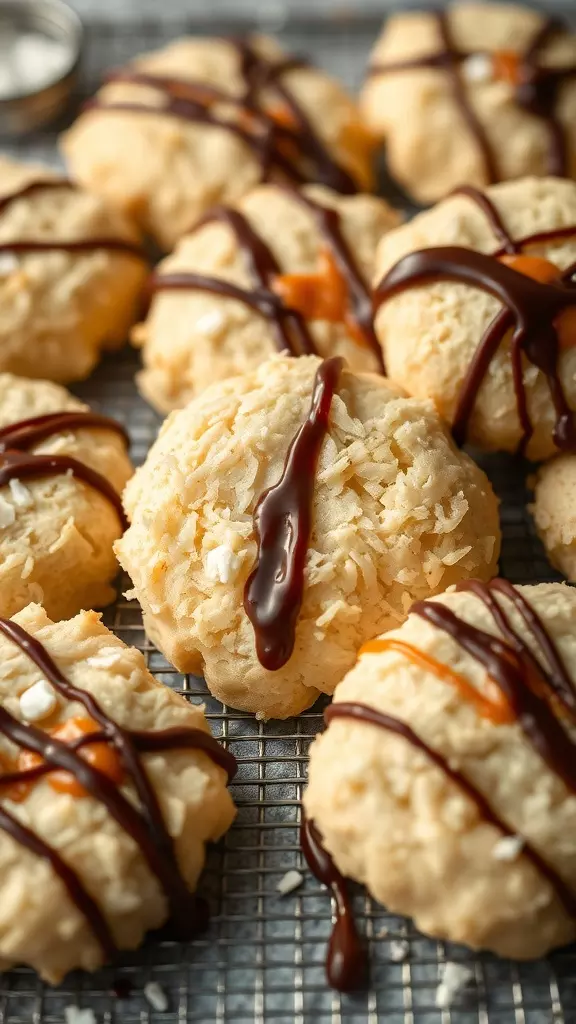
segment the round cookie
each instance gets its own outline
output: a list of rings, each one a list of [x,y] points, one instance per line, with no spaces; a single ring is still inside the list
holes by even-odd
[[[137,315],[139,295],[147,273],[137,231],[120,212],[106,208],[101,199],[86,192],[43,166],[19,164],[0,156],[0,371],[64,382],[86,378],[97,363],[103,350],[120,347]]]
[[[534,460],[544,459],[561,447],[572,448],[576,443],[572,411],[576,406],[576,331],[574,327],[576,292],[569,269],[576,261],[576,183],[553,178],[532,178],[495,186],[484,191],[465,190],[382,238],[376,258],[376,332],[382,345],[387,374],[414,396],[432,398],[441,414],[454,428],[456,438],[487,450],[523,451]]]
[[[279,349],[286,349],[296,355],[311,349],[321,355],[341,354],[354,369],[379,370],[381,354],[374,332],[369,283],[372,277],[376,247],[382,235],[398,223],[398,216],[383,200],[367,195],[344,197],[324,188],[312,187],[299,191],[266,184],[251,191],[234,209],[220,208],[207,215],[196,230],[182,238],[175,252],[161,263],[151,282],[153,298],[147,320],[133,331],[133,340],[143,348],[144,371],[138,377],[142,392],[155,407],[163,411],[183,406],[212,382],[254,369]]]
[[[11,620],[0,620],[0,961],[3,969],[25,962],[49,982],[58,983],[72,969],[94,970],[120,950],[137,948],[148,930],[160,927],[170,915],[175,929],[185,927],[191,935],[201,909],[191,895],[204,863],[206,841],[217,839],[231,824],[235,811],[226,787],[227,774],[234,771],[234,759],[211,737],[203,711],[158,682],[149,674],[142,653],[126,646],[102,625],[96,612],[82,612],[69,621],[53,624],[41,607],[32,604]],[[88,740],[96,732],[100,742]]]
[[[423,933],[517,959],[535,958],[574,938],[576,914],[576,783],[573,724],[576,707],[576,591],[562,584],[515,587],[497,579],[488,585],[473,581],[435,599],[415,605],[405,624],[361,650],[357,664],[337,688],[334,702],[325,714],[330,726],[311,747],[308,788],[303,798],[306,815],[314,821],[339,871],[363,883],[390,912],[410,916]]]
[[[106,605],[117,597],[111,582],[119,570],[111,545],[123,533],[122,508],[119,497],[132,472],[126,440],[117,422],[92,416],[88,407],[54,383],[17,378],[9,374],[0,374],[0,616],[11,616],[32,601],[41,603],[53,619],[68,618],[80,609]],[[53,467],[45,465],[49,459],[56,459]]]
[[[63,138],[62,149],[76,178],[129,213],[167,250],[215,203],[234,203],[261,180],[316,181],[345,193],[372,186],[371,154],[375,139],[363,126],[355,103],[336,81],[304,61],[286,56],[272,39],[260,36],[242,41],[213,38],[182,38],[110,75],[92,103]]]
[[[530,507],[538,533],[551,563],[557,569],[569,580],[576,580],[576,458],[573,454],[566,453],[551,459],[539,468],[534,485],[534,502]]]
[[[433,203],[466,182],[481,188],[499,181],[533,175],[576,176],[576,36],[532,9],[507,3],[463,2],[451,5],[446,12],[402,11],[388,19],[371,55],[367,77],[361,96],[361,108],[368,127],[385,140],[387,160],[392,173],[419,203]]]
[[[209,689],[227,705],[257,713],[260,718],[289,717],[312,704],[320,692],[329,694],[351,665],[362,642],[403,620],[411,603],[468,576],[490,577],[496,569],[500,540],[496,500],[486,477],[469,458],[455,448],[430,404],[409,399],[380,376],[340,370],[338,359],[276,357],[250,373],[213,385],[184,409],[170,415],[144,463],[126,489],[124,501],[132,525],[115,547],[120,562],[131,576],[150,638],[181,671],[204,672]]]

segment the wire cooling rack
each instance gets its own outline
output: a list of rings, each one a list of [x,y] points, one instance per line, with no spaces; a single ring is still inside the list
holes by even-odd
[[[176,673],[146,639],[137,603],[121,599],[105,613],[105,620],[126,643],[140,647],[156,676],[195,703],[204,702],[213,732],[235,753],[241,767],[231,790],[238,807],[237,821],[221,843],[210,850],[202,888],[212,904],[211,927],[204,937],[186,944],[153,941],[95,975],[73,974],[58,988],[45,987],[31,970],[21,968],[0,976],[0,1024],[61,1024],[66,1006],[90,1007],[101,1024],[214,1022],[300,1024],[315,1021],[354,1024],[576,1024],[576,949],[564,949],[541,963],[520,965],[422,938],[407,921],[388,914],[358,890],[355,895],[359,926],[369,946],[372,979],[368,992],[344,998],[326,987],[323,956],[331,925],[330,900],[303,867],[298,841],[299,804],[305,779],[308,746],[322,725],[321,704],[292,721],[257,723],[252,716],[231,711],[209,695],[201,679]],[[289,48],[312,53],[319,62],[354,86],[359,81],[365,56],[378,27],[375,19],[316,20],[280,25],[282,11],[270,4],[260,30],[278,30]],[[504,539],[502,573],[515,582],[539,582],[552,577],[527,513],[526,467],[503,457],[482,460],[501,498]],[[75,390],[93,406],[122,420],[130,432],[135,462],[141,462],[156,433],[160,420],[138,396],[134,384],[137,356],[128,352],[106,360],[90,380]],[[102,70],[185,31],[209,30],[193,20],[167,26],[155,21],[90,25],[82,88],[86,94],[94,89]],[[467,964],[475,974],[466,1002],[450,1011],[435,1009],[435,993],[442,967],[448,959]],[[15,155],[57,162],[54,129],[9,147]],[[142,994],[145,983],[157,981],[169,998],[166,1012],[153,1011]],[[275,887],[290,868],[302,869],[305,883],[292,894],[281,898]],[[398,937],[407,940],[407,958],[397,963],[391,942]],[[247,29],[246,22],[228,23],[217,31],[231,33]],[[120,582],[119,593],[128,587],[127,579]]]

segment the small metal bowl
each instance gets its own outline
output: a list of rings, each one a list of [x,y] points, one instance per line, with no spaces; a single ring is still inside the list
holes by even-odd
[[[9,60],[11,43],[21,34],[36,34],[58,42],[68,51],[61,70],[52,81],[33,91],[16,93],[0,97],[0,137],[19,135],[36,129],[57,117],[64,109],[76,84],[82,46],[83,30],[79,16],[62,0],[0,0],[0,60]]]

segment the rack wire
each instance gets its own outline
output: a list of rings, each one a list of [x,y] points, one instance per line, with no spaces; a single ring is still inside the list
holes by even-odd
[[[222,842],[210,850],[201,888],[213,907],[207,934],[187,944],[149,940],[142,949],[93,975],[74,973],[57,989],[43,985],[32,971],[22,967],[0,976],[0,1024],[61,1024],[66,1006],[91,1007],[99,1024],[185,1024],[189,1022],[303,1024],[314,1021],[347,1024],[572,1024],[576,1021],[576,949],[567,948],[536,964],[517,964],[422,938],[410,923],[387,913],[358,889],[354,895],[360,929],[366,937],[372,967],[369,990],[347,998],[328,989],[324,974],[324,953],[331,926],[330,900],[303,866],[298,841],[299,804],[306,775],[307,749],[322,725],[322,703],[291,721],[263,723],[246,714],[232,711],[210,696],[202,680],[175,672],[147,640],[137,604],[122,598],[105,613],[105,621],[122,640],[141,649],[153,674],[194,703],[204,703],[212,729],[238,758],[240,768],[231,790],[239,810],[236,822]],[[501,570],[512,582],[538,582],[553,578],[527,512],[526,466],[506,457],[479,458],[500,495],[504,545]],[[127,352],[107,359],[89,381],[74,390],[94,407],[123,421],[130,432],[134,461],[141,462],[156,434],[160,420],[138,396],[134,384],[137,356]],[[305,23],[287,22],[282,34],[289,49],[312,51],[319,62],[355,86],[378,23],[371,17],[333,21],[308,17]],[[169,32],[158,20],[120,24],[101,22],[90,26],[82,89],[85,95],[94,89],[103,67],[123,63],[134,54],[161,44]],[[443,964],[448,960],[467,964],[475,976],[465,1003],[448,1011],[435,1008],[435,993]],[[10,147],[19,156],[56,162],[54,130]],[[142,994],[145,983],[156,980],[169,998],[167,1012],[153,1011]],[[287,869],[301,869],[305,881],[295,893],[281,898],[275,888]],[[170,36],[210,28],[192,19],[169,27]],[[408,942],[406,959],[395,962],[391,942],[398,937]],[[247,29],[245,21],[218,26],[229,33]],[[130,585],[126,579],[119,582],[119,594]]]

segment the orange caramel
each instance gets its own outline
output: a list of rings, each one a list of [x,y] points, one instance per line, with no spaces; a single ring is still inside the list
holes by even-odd
[[[500,261],[515,270],[541,283],[547,284],[560,279],[561,273],[558,267],[552,262],[542,257],[522,254],[516,255],[503,255],[499,257]],[[576,344],[576,306],[563,311],[555,322],[560,349],[573,348]]]
[[[493,53],[491,57],[493,73],[494,77],[499,80],[504,81],[513,86],[519,85],[522,79],[522,68],[520,56],[516,52],[507,50],[500,50]]]
[[[324,249],[319,256],[320,267],[316,273],[297,273],[280,275],[274,280],[272,287],[286,305],[296,310],[309,320],[327,320],[333,322],[344,322],[348,313],[348,297],[346,284],[331,254]]]
[[[380,653],[391,649],[403,655],[409,660],[434,674],[437,678],[454,686],[465,700],[474,705],[479,715],[488,719],[497,724],[512,723],[515,719],[515,715],[507,700],[499,689],[491,683],[494,694],[493,698],[486,697],[477,691],[464,676],[436,660],[426,653],[411,645],[395,638],[384,638],[368,642],[360,650],[360,654]]]

